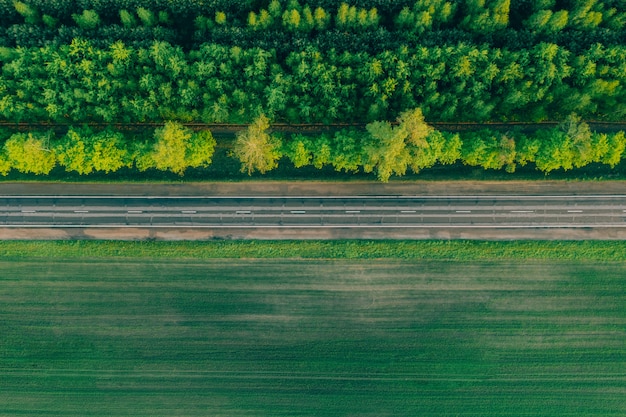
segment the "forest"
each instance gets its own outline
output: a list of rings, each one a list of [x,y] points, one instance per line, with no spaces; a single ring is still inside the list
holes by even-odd
[[[81,165],[80,156],[66,153],[84,139],[86,148],[118,161],[110,165],[85,162],[76,172],[113,171],[122,166],[163,169],[183,174],[185,168],[208,165],[215,141],[209,133],[185,132],[180,123],[188,122],[249,124],[251,128],[276,122],[300,124],[360,123],[367,129],[333,135],[272,137],[277,161],[283,155],[297,165],[333,166],[338,170],[375,172],[380,180],[426,167],[419,144],[459,143],[460,151],[432,159],[434,164],[460,160],[466,164],[511,171],[518,165],[533,163],[543,172],[573,168],[600,161],[614,166],[619,160],[620,135],[590,132],[582,142],[564,134],[564,124],[584,126],[583,120],[625,121],[626,109],[626,0],[358,0],[342,2],[327,0],[29,0],[0,0],[0,121],[11,123],[63,123],[79,127],[62,137],[36,131],[6,135],[0,172],[26,169],[15,160],[15,143],[49,140],[35,159],[45,167]],[[424,122],[521,122],[561,121],[561,127],[534,133],[531,139],[518,131],[504,138],[484,130],[461,134],[433,131],[424,139],[406,139],[397,168],[384,168],[387,154],[404,115],[418,111]],[[94,123],[164,123],[149,139],[114,131],[90,132],[83,125]],[[158,161],[158,144],[175,135],[169,130],[176,129],[184,154],[171,166]],[[581,157],[563,156],[559,146],[581,148]],[[246,172],[271,170],[272,166],[245,168]],[[232,155],[245,156],[245,149],[235,148]],[[46,173],[44,168],[29,172]]]

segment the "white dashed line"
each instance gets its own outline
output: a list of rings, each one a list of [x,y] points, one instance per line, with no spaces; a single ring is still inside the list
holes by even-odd
[[[236,214],[251,214],[251,211],[243,210],[240,210],[236,211]]]
[[[566,212],[571,213],[581,213],[584,211],[580,210],[569,210]]]
[[[87,210],[74,210],[74,213],[89,213],[89,211]]]
[[[471,211],[469,210],[456,210],[456,213],[471,213]]]
[[[350,214],[355,214],[360,213],[360,210],[346,210],[345,213]]]
[[[401,213],[416,213],[416,211],[414,210],[402,210]],[[626,213],[626,210],[625,211]]]
[[[293,214],[304,214],[307,212],[304,210],[291,210],[290,213]]]
[[[535,211],[529,210],[512,210],[511,213],[532,213]]]
[[[198,212],[195,210],[182,210],[182,213],[185,214],[195,214]]]

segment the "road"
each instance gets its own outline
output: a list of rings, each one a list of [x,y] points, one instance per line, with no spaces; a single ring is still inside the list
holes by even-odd
[[[309,196],[272,197],[254,196],[230,197],[166,196],[91,196],[0,196],[0,227],[7,228],[179,228],[183,229],[252,228],[292,229],[331,228],[403,228],[464,228],[508,229],[515,228],[626,228],[626,195],[521,195],[435,196],[335,196],[331,197]]]

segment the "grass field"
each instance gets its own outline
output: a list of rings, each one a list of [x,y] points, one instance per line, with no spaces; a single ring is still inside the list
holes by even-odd
[[[462,241],[456,240],[434,241],[370,241],[364,240],[308,241],[230,241],[139,241],[135,242],[121,241],[79,241],[0,241],[0,259],[7,258],[18,259],[43,258],[48,259],[87,258],[166,259],[183,259],[254,258],[275,259],[280,258],[303,259],[380,259],[489,261],[494,260],[552,260],[626,262],[626,241]]]
[[[617,262],[535,261],[342,260],[230,259],[200,260],[99,258],[39,259],[7,256],[0,259],[0,416],[531,416],[624,416],[626,411],[626,264]]]

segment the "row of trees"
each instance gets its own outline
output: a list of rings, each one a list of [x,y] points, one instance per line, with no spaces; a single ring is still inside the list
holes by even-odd
[[[141,138],[131,141],[120,132],[109,130],[94,132],[87,128],[70,128],[66,134],[58,138],[50,131],[45,132],[17,133],[6,135],[0,158],[0,174],[7,175],[11,170],[42,175],[47,174],[58,165],[62,167],[68,172],[73,172],[84,175],[96,172],[110,173],[121,169],[134,167],[140,171],[155,169],[171,172],[182,175],[187,168],[207,167],[211,162],[216,142],[209,131],[193,132],[177,123],[168,122],[161,128],[156,129],[152,138]]]
[[[395,125],[379,121],[368,124],[365,132],[345,130],[312,138],[300,134],[285,139],[269,134],[267,120],[263,117],[253,124],[248,131],[239,135],[232,152],[242,162],[242,171],[250,173],[257,171],[264,173],[278,166],[278,161],[285,156],[295,167],[312,166],[319,169],[328,165],[338,171],[353,172],[373,172],[380,181],[386,182],[393,176],[403,176],[409,171],[416,173],[439,164],[445,165],[460,162],[465,165],[514,172],[517,166],[532,164],[545,173],[560,169],[565,170],[582,167],[594,163],[600,163],[615,167],[626,154],[626,137],[623,132],[608,134],[592,132],[587,124],[575,115],[571,115],[556,128],[540,130],[531,135],[518,132],[501,132],[486,129],[478,132],[460,133],[439,132],[426,124],[419,108],[402,114]]]
[[[296,168],[311,166],[320,169],[329,166],[337,171],[374,173],[380,181],[388,181],[391,177],[404,175],[408,172],[417,173],[432,166],[460,163],[470,166],[514,172],[516,167],[533,164],[542,172],[579,168],[592,163],[602,163],[614,168],[626,155],[626,138],[623,132],[608,134],[592,132],[577,116],[569,116],[558,128],[540,130],[533,134],[487,130],[464,133],[439,132],[425,123],[421,109],[404,112],[394,124],[384,121],[368,123],[366,130],[344,129],[331,134],[308,136],[300,134],[285,136],[273,134],[268,118],[261,115],[245,130],[238,133],[229,153],[241,163],[241,171],[250,174],[256,172],[265,173],[278,167],[278,163],[289,162]],[[110,130],[94,132],[86,128],[70,128],[67,133],[59,137],[51,132],[13,133],[4,132],[0,154],[0,174],[6,175],[13,170],[25,173],[45,175],[58,165],[67,171],[85,175],[97,172],[109,173],[125,168],[134,168],[140,171],[155,169],[183,175],[188,168],[207,167],[212,161],[216,143],[209,131],[192,132],[178,123],[170,122],[155,130],[153,136],[135,138]]]
[[[413,0],[396,1],[394,5],[376,0],[335,2],[284,0],[250,1],[224,2],[213,2],[213,7],[206,7],[205,2],[196,2],[179,0],[175,2],[133,2],[118,0],[107,2],[64,1],[54,0],[44,3],[32,0],[11,0],[12,11],[5,0],[0,9],[5,9],[4,24],[20,22],[20,15],[25,23],[54,27],[60,24],[73,24],[86,29],[93,29],[100,25],[120,24],[126,27],[162,25],[167,27],[184,28],[184,22],[195,21],[197,28],[218,25],[247,26],[257,29],[280,29],[305,31],[324,30],[332,26],[348,30],[366,30],[380,25],[392,30],[422,31],[443,28],[459,28],[478,33],[491,32],[509,27],[543,31],[557,31],[567,27],[576,29],[589,30],[600,26],[620,30],[626,22],[626,13],[621,0],[571,0],[567,1],[541,0],[511,2],[510,0]]]
[[[116,0],[109,0],[113,3],[104,9],[99,1],[86,8],[60,6],[56,8],[45,6],[38,1],[17,1],[10,3],[16,17],[3,22],[0,15],[0,46],[36,47],[65,44],[78,37],[88,39],[101,48],[119,40],[135,47],[144,47],[152,40],[165,41],[187,50],[199,48],[204,42],[227,46],[256,47],[276,50],[279,56],[286,56],[295,49],[310,46],[323,50],[333,48],[352,52],[365,51],[377,53],[404,45],[445,45],[463,42],[479,45],[484,43],[507,49],[525,49],[543,42],[555,43],[575,50],[587,48],[596,41],[608,46],[622,44],[626,31],[626,13],[616,0],[581,0],[557,3],[550,0],[511,2],[507,0],[467,0],[461,1],[419,0],[391,2],[377,1],[356,1],[342,3],[285,1],[255,2],[254,7],[247,3],[222,9],[195,7],[173,11],[170,4],[147,4],[125,0],[115,9]],[[200,10],[212,10],[208,14]]]
[[[93,121],[116,122],[164,121],[247,122],[264,112],[272,121],[307,122],[369,121],[390,119],[408,109],[420,107],[429,121],[464,121],[561,119],[574,111],[586,119],[622,120],[626,112],[626,46],[605,48],[598,44],[578,56],[555,44],[540,44],[529,50],[512,51],[461,44],[447,47],[400,48],[375,55],[327,52],[311,49],[291,53],[284,61],[267,50],[210,45],[188,52],[164,42],[153,42],[149,48],[132,48],[118,41],[106,49],[98,49],[86,40],[74,40],[71,44],[56,48],[0,48],[0,120],[20,122],[44,121],[80,123]]]

